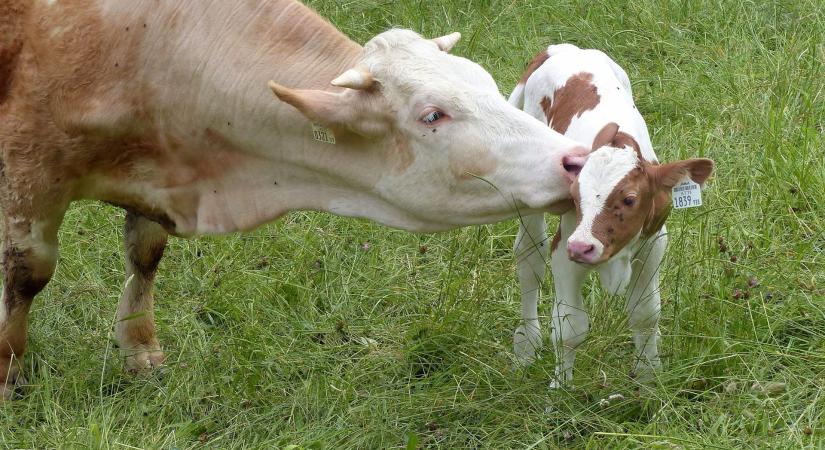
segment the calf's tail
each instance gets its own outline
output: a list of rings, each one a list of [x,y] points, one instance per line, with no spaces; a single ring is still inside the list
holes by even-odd
[[[535,55],[534,57],[527,66],[519,82],[511,94],[508,100],[510,104],[520,109],[524,109],[525,92],[524,92],[526,84],[533,73],[537,70],[546,62],[550,55],[546,48]]]
[[[519,109],[523,109],[524,105],[524,91],[525,85],[520,82],[515,87],[508,99],[509,103]]]

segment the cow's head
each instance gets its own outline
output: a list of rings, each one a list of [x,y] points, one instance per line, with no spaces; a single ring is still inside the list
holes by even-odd
[[[570,172],[580,168],[562,166],[562,159],[565,155],[586,153],[587,149],[551,130],[527,114],[511,105],[502,97],[492,77],[476,63],[448,53],[461,36],[457,33],[434,39],[425,39],[412,31],[395,29],[380,34],[366,44],[360,62],[331,82],[344,90],[296,90],[269,83],[277,97],[294,106],[310,119],[335,129],[346,130],[367,139],[375,157],[389,161],[377,184],[371,187],[369,194],[436,229],[491,222],[514,216],[518,208],[528,211],[549,210],[556,213],[572,207],[569,198]]]
[[[594,143],[594,148],[599,148],[585,158],[570,158],[583,166],[581,172],[572,186],[571,191],[576,207],[577,225],[567,242],[568,256],[575,261],[588,264],[596,264],[606,261],[625,247],[640,238],[652,235],[660,230],[669,213],[671,204],[671,189],[687,176],[701,186],[713,171],[713,161],[708,159],[689,159],[660,165],[648,162],[641,158],[638,144],[629,136],[618,131],[618,126],[612,124],[604,128]]]

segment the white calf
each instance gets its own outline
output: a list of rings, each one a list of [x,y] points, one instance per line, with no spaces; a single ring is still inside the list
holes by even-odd
[[[536,56],[511,96],[510,102],[545,122],[553,129],[582,143],[592,143],[593,152],[587,156],[566,158],[565,165],[583,167],[571,189],[576,209],[562,216],[559,228],[550,247],[556,295],[552,316],[552,338],[557,355],[555,387],[571,379],[577,348],[584,340],[589,328],[589,319],[583,304],[582,286],[590,270],[597,270],[606,292],[623,296],[630,288],[627,309],[636,348],[635,369],[648,377],[660,363],[658,352],[660,301],[658,269],[664,255],[667,239],[664,224],[670,209],[670,189],[687,175],[701,185],[712,172],[713,162],[706,159],[695,159],[659,165],[650,140],[645,122],[634,105],[629,79],[623,69],[601,51],[580,49],[572,44],[552,45]],[[525,216],[515,243],[522,297],[522,323],[515,332],[514,351],[520,362],[528,364],[534,361],[542,342],[537,310],[540,284],[544,276],[547,247],[546,223],[542,214]]]

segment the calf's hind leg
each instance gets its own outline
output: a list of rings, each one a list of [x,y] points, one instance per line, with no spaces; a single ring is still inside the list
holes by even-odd
[[[126,284],[119,303],[115,331],[121,354],[125,359],[124,363],[127,370],[135,372],[142,372],[162,365],[165,357],[161,350],[156,334],[153,308],[154,304],[153,293],[155,273],[166,246],[168,234],[162,226],[154,222],[132,212],[127,212],[124,231],[125,237],[126,265]]]
[[[63,217],[63,212],[44,218],[32,218],[16,215],[12,212],[7,211],[4,217],[3,263],[4,273],[3,298],[0,307],[0,399],[9,399],[14,392],[15,385],[21,383],[20,370],[22,358],[26,348],[27,330],[27,318],[34,296],[44,288],[54,273],[58,251],[57,232]]]

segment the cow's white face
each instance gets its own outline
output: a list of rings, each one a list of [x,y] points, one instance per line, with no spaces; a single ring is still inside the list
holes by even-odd
[[[590,154],[571,190],[576,207],[577,225],[567,242],[568,256],[575,261],[588,264],[596,264],[606,261],[642,236],[648,236],[660,230],[669,213],[671,189],[687,176],[702,185],[712,172],[713,162],[708,159],[691,159],[661,165],[649,163],[640,158],[638,151],[630,146],[619,148],[604,146]]]
[[[344,128],[381,144],[374,157],[394,161],[372,189],[386,202],[426,222],[442,224],[446,227],[496,221],[515,215],[516,207],[527,211],[548,210],[560,212],[569,207],[569,186],[578,167],[565,167],[562,163],[564,156],[587,153],[587,149],[551,130],[529,115],[509,104],[500,94],[492,77],[476,63],[447,53],[460,37],[457,33],[430,41],[409,30],[390,30],[375,37],[365,45],[362,59],[358,65],[333,81],[333,85],[349,88],[337,93],[322,91],[297,91],[271,85],[277,96],[295,106],[310,118],[332,126]],[[388,158],[386,152],[396,153],[398,157]]]

